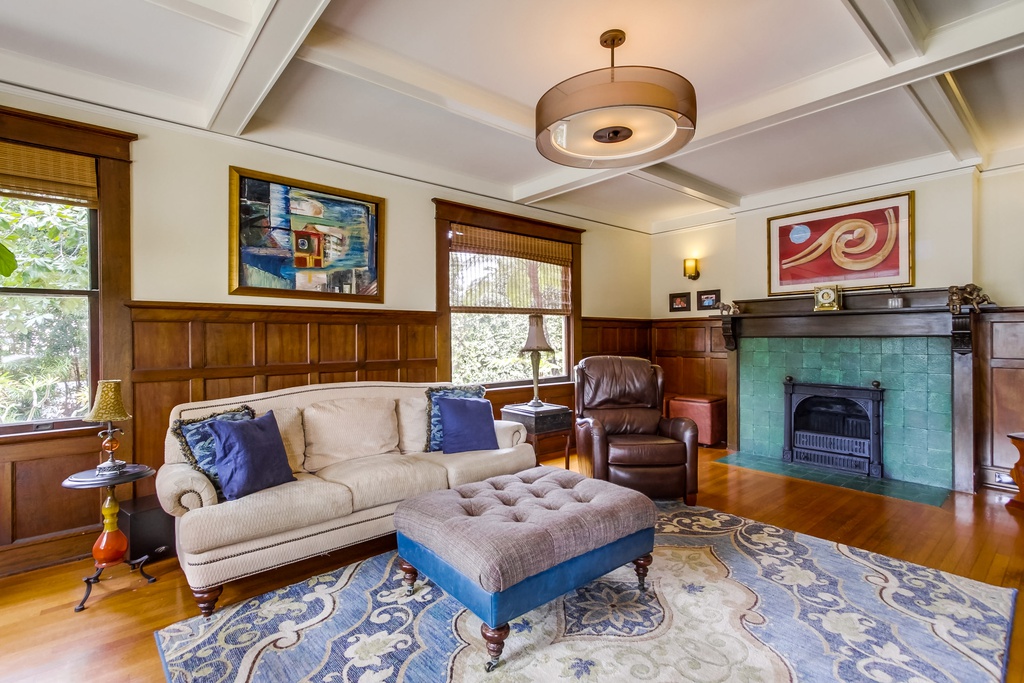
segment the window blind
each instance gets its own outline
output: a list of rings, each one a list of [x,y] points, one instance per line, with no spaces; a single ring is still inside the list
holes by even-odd
[[[571,280],[572,246],[568,243],[453,223],[450,238],[450,304],[452,312],[493,313],[536,313],[552,315],[569,315],[571,311]]]
[[[8,142],[0,140],[0,194],[31,200],[52,201],[93,208],[98,204],[95,158]]]

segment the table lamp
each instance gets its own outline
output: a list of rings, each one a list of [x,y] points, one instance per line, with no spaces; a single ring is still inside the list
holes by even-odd
[[[91,410],[81,420],[88,422],[107,422],[107,428],[97,434],[103,440],[101,446],[103,451],[107,456],[107,460],[103,462],[95,469],[98,476],[114,476],[123,472],[126,466],[125,461],[114,459],[114,453],[120,446],[116,435],[124,433],[122,429],[113,427],[112,422],[126,420],[131,418],[124,407],[121,394],[121,380],[99,380],[94,403]]]
[[[527,340],[520,353],[530,352],[531,358],[534,393],[533,399],[525,405],[534,408],[539,408],[545,406],[539,397],[539,374],[540,352],[553,352],[552,348],[547,341],[544,333],[543,318],[542,314],[530,314],[529,319],[529,327]]]

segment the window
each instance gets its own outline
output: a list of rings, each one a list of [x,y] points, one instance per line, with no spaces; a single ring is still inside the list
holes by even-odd
[[[97,213],[96,179],[94,158],[0,141],[0,242],[13,254],[18,264],[9,276],[0,278],[0,427],[29,423],[45,424],[82,416],[88,409],[93,376],[97,296],[95,252]]]
[[[438,210],[439,249],[447,259],[447,272],[439,275],[439,311],[449,319],[451,379],[457,383],[520,384],[533,380],[529,354],[519,353],[526,339],[530,314],[544,315],[545,335],[554,352],[541,354],[540,378],[568,380],[569,369],[576,355],[572,341],[577,338],[578,296],[572,288],[579,275],[579,230],[437,201]]]

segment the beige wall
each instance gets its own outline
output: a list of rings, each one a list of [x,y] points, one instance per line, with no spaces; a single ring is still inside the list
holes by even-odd
[[[228,167],[233,165],[386,198],[385,304],[338,303],[338,307],[410,310],[435,310],[433,197],[437,197],[586,229],[583,237],[582,314],[593,317],[656,318],[705,316],[707,311],[678,314],[668,314],[668,293],[720,288],[724,301],[767,296],[766,223],[769,217],[913,190],[915,194],[915,287],[927,288],[977,282],[1002,306],[1024,305],[1024,294],[1019,257],[1024,246],[1024,168],[977,173],[969,169],[926,179],[887,184],[754,210],[740,209],[733,220],[651,236],[495,199],[489,199],[183,127],[88,107],[2,94],[0,104],[138,133],[139,139],[133,146],[133,297],[138,300],[323,306],[325,302],[303,299],[228,296]],[[700,258],[701,279],[689,282],[680,274],[683,257]]]
[[[1018,276],[1015,295],[1006,270],[1007,256],[1002,247],[1008,234],[1014,234],[1010,243],[1020,245],[1019,229],[1012,227],[1012,215],[1022,216],[1024,173],[998,175],[979,183],[974,169],[967,169],[931,178],[884,185],[756,210],[738,212],[735,222],[655,236],[652,240],[652,316],[664,318],[668,292],[721,288],[724,301],[767,297],[767,221],[776,216],[914,190],[915,288],[941,288],[974,281],[988,291],[997,286],[1007,305],[1021,305],[1024,301]],[[701,258],[701,279],[688,287],[680,272],[682,257],[691,254],[709,254],[708,264]],[[981,212],[975,208],[979,184],[982,189]]]
[[[489,199],[230,138],[126,115],[112,115],[94,108],[81,109],[10,95],[0,95],[0,104],[132,132],[140,136],[132,146],[133,299],[141,300],[301,306],[331,305],[319,300],[228,295],[228,167],[235,166],[386,198],[384,305],[340,302],[337,307],[406,310],[435,310],[434,196],[583,229],[583,312],[584,316],[647,317],[650,268],[650,245],[647,236],[495,199]]]
[[[975,281],[980,284],[996,303],[1003,306],[1024,306],[1024,194],[1024,168],[1017,167],[982,174],[979,183],[979,197],[978,208],[980,228],[974,258]]]

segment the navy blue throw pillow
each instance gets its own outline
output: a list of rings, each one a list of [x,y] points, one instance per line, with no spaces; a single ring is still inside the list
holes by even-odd
[[[235,500],[267,488],[295,480],[290,467],[282,438],[275,417],[271,411],[258,418],[245,421],[212,421],[206,426],[213,435],[216,448],[216,461],[222,491],[228,500]]]
[[[439,408],[443,434],[442,441],[442,449],[445,454],[479,450],[498,449],[498,444],[494,424],[492,406],[489,400],[480,398],[434,397]]]

